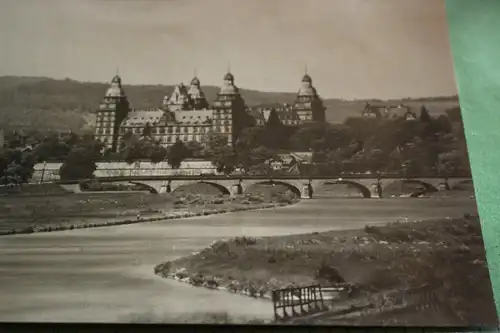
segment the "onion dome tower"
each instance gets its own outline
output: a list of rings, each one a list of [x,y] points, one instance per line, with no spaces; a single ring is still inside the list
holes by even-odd
[[[96,112],[95,138],[103,143],[108,150],[116,151],[120,124],[126,118],[130,108],[127,97],[122,87],[122,82],[121,77],[117,74],[112,79],[98,110]]]
[[[223,83],[219,93],[218,93],[213,105],[214,112],[213,117],[213,133],[227,137],[227,139],[229,144],[234,144],[239,134],[243,128],[250,125],[253,119],[245,110],[245,102],[241,96],[238,88],[234,83],[234,76],[228,71],[223,78]]]
[[[201,89],[200,84],[200,80],[195,76],[191,81],[190,87],[188,93],[189,97],[191,101],[192,107],[195,110],[200,110],[208,108],[208,103],[205,97],[204,93]]]
[[[293,108],[297,113],[300,119],[301,123],[304,123],[316,121],[325,121],[325,108],[322,101],[313,85],[311,78],[306,72],[302,79],[301,85],[294,103]]]

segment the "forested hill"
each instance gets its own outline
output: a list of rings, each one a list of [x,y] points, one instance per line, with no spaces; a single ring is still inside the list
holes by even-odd
[[[5,76],[0,78],[0,128],[17,128],[21,127],[41,129],[70,129],[74,131],[79,131],[92,128],[93,123],[93,112],[98,106],[108,86],[106,83],[80,82],[68,79],[64,80],[58,80],[42,77],[23,77]],[[173,86],[165,85],[123,85],[133,108],[143,108],[158,107],[165,95],[173,92]],[[366,100],[346,101],[335,99],[326,99],[325,104],[327,108],[327,120],[331,122],[341,122],[346,118],[352,116],[358,116],[367,102],[383,102]],[[261,92],[253,90],[241,89],[242,94],[248,106],[284,104],[293,102],[296,93]],[[450,97],[435,97],[431,98],[382,101],[391,104],[404,103],[418,109],[422,104],[426,105],[431,114],[440,114],[449,108],[456,107],[458,103],[457,96]],[[220,88],[212,86],[202,86],[209,102],[213,100]],[[321,95],[321,87],[318,90]]]

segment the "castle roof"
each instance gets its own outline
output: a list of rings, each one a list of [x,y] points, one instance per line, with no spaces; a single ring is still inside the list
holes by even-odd
[[[191,86],[199,86],[200,84],[200,80],[195,76],[191,81]]]
[[[190,98],[194,102],[206,102],[204,93],[203,92],[200,87],[200,80],[196,77],[194,77],[191,82],[191,85],[189,89],[188,94]],[[203,104],[207,104],[209,103],[205,103]]]
[[[125,95],[121,85],[122,80],[121,80],[120,76],[116,75],[115,75],[112,80],[110,86],[106,92],[105,96],[108,97],[122,97]]]
[[[128,115],[126,119],[122,122],[122,126],[133,127],[144,127],[148,123],[152,126],[159,122],[162,117],[164,112],[159,109],[151,109],[147,110],[132,110]]]
[[[165,96],[163,104],[179,106],[181,108],[185,106],[190,102],[190,98],[186,87],[183,83],[179,83],[181,84],[176,85],[172,94],[170,98],[167,96]]]
[[[173,113],[175,117],[175,121],[179,123],[188,124],[202,124],[206,123],[212,119],[213,115],[213,110],[180,110]]]
[[[302,80],[301,86],[298,92],[298,96],[301,97],[305,96],[310,97],[316,97],[317,95],[316,89],[312,86],[312,81],[311,77],[307,74],[305,74]]]
[[[219,94],[222,95],[234,95],[239,94],[239,90],[237,86],[234,85],[234,75],[228,72],[224,77],[224,82]]]
[[[303,82],[311,83],[312,85],[312,78],[307,74],[305,74],[302,79],[302,83]]]

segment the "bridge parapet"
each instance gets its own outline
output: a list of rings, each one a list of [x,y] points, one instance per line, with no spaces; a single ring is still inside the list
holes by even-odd
[[[142,184],[154,189],[156,193],[172,193],[181,186],[189,185],[199,183],[206,183],[217,187],[224,193],[234,195],[242,194],[247,192],[251,186],[258,184],[281,184],[286,186],[295,193],[299,195],[303,198],[312,198],[314,192],[323,186],[329,184],[347,184],[356,187],[365,198],[375,198],[384,196],[384,191],[392,184],[397,181],[405,183],[411,183],[420,185],[427,192],[432,192],[451,189],[461,184],[471,184],[472,178],[414,178],[410,179],[392,178],[383,178],[379,179],[375,178],[329,178],[317,179],[299,178],[295,177],[291,178],[282,177],[278,178],[259,178],[213,177],[187,178],[187,179],[171,177],[158,177],[155,179],[144,179],[130,180],[129,183]],[[114,181],[111,179],[100,179],[100,181]],[[115,179],[114,182],[123,181]]]

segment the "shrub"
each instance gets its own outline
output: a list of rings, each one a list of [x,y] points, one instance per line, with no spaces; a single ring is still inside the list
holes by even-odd
[[[258,289],[255,285],[251,284],[250,283],[248,287],[248,291],[250,295],[250,296],[255,297],[258,295]]]
[[[204,277],[200,274],[196,274],[190,277],[190,283],[194,286],[201,286],[203,285],[205,281]]]
[[[236,237],[231,241],[237,245],[242,245],[246,246],[251,245],[255,245],[257,242],[256,238],[243,236],[244,237]]]
[[[319,280],[323,280],[330,283],[344,283],[345,281],[336,268],[333,267],[329,265],[325,262],[323,262],[320,266],[316,273],[316,278]]]
[[[207,277],[206,276],[204,285],[209,288],[216,288],[220,285],[214,277]]]

